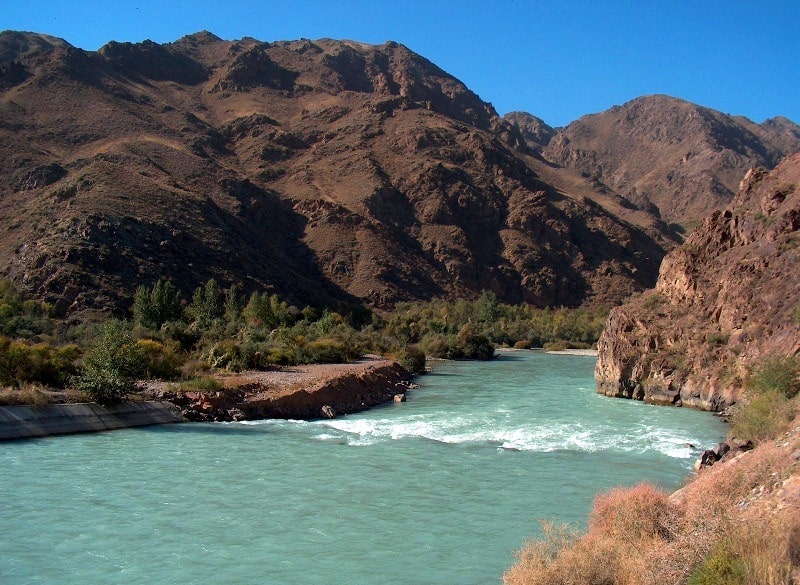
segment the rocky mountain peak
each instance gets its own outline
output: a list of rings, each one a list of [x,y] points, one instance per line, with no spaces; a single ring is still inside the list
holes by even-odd
[[[110,42],[96,53],[68,47],[45,48],[25,59],[23,76],[10,71],[1,86],[0,162],[10,178],[0,189],[0,256],[3,274],[66,312],[127,308],[135,287],[167,276],[186,294],[212,276],[224,286],[239,282],[246,290],[273,290],[298,305],[364,302],[380,308],[411,299],[472,297],[491,289],[502,301],[552,305],[609,304],[653,283],[662,253],[656,231],[645,231],[592,198],[598,193],[539,175],[549,170],[523,146],[519,132],[456,78],[397,42],[375,45],[327,39],[266,42],[246,38],[228,42],[201,32],[169,44]]]
[[[575,170],[595,185],[602,185],[639,208],[656,210],[661,218],[683,231],[693,227],[712,209],[723,207],[731,201],[741,177],[752,164],[772,168],[786,155],[800,150],[800,141],[793,132],[794,126],[792,122],[761,125],[663,94],[640,97],[600,113],[585,116],[556,132],[541,152],[544,158],[558,165]]]
[[[44,34],[31,32],[13,31],[7,31],[0,32],[0,63],[24,59],[32,54],[39,53],[59,47],[72,47],[68,42],[60,38]]]
[[[52,42],[15,42],[14,60],[0,63],[0,162],[9,179],[0,188],[0,270],[19,285],[55,303],[62,312],[127,308],[136,286],[169,277],[186,293],[212,276],[224,286],[239,282],[247,290],[271,290],[298,304],[366,303],[379,308],[412,299],[473,297],[489,289],[503,301],[549,305],[614,304],[655,282],[659,263],[673,235],[647,207],[638,207],[604,183],[608,171],[590,175],[542,159],[556,142],[575,145],[578,140],[533,118],[506,120],[456,78],[399,43],[377,45],[327,39],[265,42],[250,38],[227,41],[203,31],[171,43],[109,43],[95,53]],[[521,130],[538,133],[543,144],[552,130],[556,134],[546,147],[526,148]]]
[[[513,125],[518,130],[525,141],[538,152],[548,145],[556,133],[556,130],[550,126],[543,120],[533,115],[526,112],[511,112],[504,116],[505,120]]]

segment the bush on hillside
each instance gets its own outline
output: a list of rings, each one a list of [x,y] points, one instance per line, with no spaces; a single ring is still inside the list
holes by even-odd
[[[744,400],[737,404],[732,413],[730,420],[730,433],[737,438],[757,444],[774,438],[786,430],[793,417],[793,403],[780,392],[769,390],[760,393],[749,399]]]
[[[796,356],[767,357],[755,366],[746,383],[748,394],[735,408],[731,417],[730,433],[740,439],[752,441],[758,443],[774,438],[786,430],[794,415],[796,403],[793,399],[800,389],[800,359]]]
[[[800,392],[800,356],[780,356],[778,357],[769,357],[763,360],[755,367],[753,372],[747,381],[747,389],[755,393],[760,393],[770,391],[778,392],[787,398],[792,398]]]

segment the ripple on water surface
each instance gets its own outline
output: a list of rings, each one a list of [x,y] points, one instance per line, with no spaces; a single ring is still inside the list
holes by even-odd
[[[654,407],[602,397],[593,392],[593,358],[524,352],[487,363],[445,363],[420,380],[423,387],[410,393],[410,401],[328,421],[254,421],[248,424],[180,425],[0,444],[0,523],[0,583],[194,583],[371,584],[377,581],[408,584],[459,584],[498,583],[503,570],[513,562],[512,551],[536,533],[540,517],[582,523],[596,491],[648,479],[675,488],[689,469],[697,450],[717,442],[725,432],[718,420],[703,412]]]

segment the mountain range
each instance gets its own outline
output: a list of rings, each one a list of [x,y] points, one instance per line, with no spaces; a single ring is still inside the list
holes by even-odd
[[[0,186],[0,272],[26,290],[53,303],[62,315],[127,309],[136,286],[169,277],[185,295],[212,277],[225,286],[240,282],[245,291],[270,290],[299,305],[366,305],[383,310],[405,300],[474,297],[486,289],[502,300],[545,306],[612,305],[655,284],[662,257],[712,210],[730,202],[738,182],[750,166],[774,167],[782,157],[800,149],[800,127],[782,117],[759,124],[666,96],[646,96],[555,129],[526,112],[499,116],[492,106],[428,60],[396,42],[374,45],[325,39],[265,43],[248,37],[230,42],[203,31],[166,44],[110,42],[93,53],[40,33],[0,32],[0,166],[6,179]]]

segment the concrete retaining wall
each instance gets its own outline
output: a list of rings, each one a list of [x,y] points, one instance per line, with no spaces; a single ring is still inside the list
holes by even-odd
[[[108,430],[159,424],[183,422],[179,409],[172,404],[159,402],[141,402],[137,403],[127,403],[112,407],[105,407],[92,403],[52,405],[41,407],[17,406],[0,407],[0,440],[17,439],[48,436],[53,435],[103,431]]]

